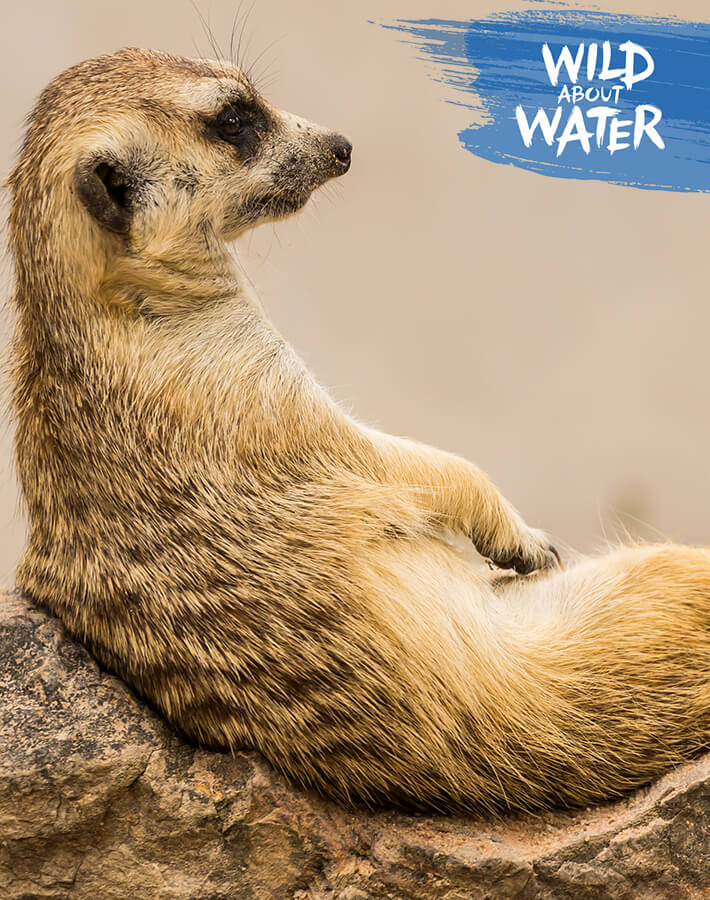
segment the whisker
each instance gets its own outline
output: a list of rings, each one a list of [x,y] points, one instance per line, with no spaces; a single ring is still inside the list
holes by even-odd
[[[253,80],[261,82],[261,76],[257,79],[255,70],[259,62],[264,58],[265,54],[269,52],[279,43],[283,41],[283,36],[274,39],[264,48],[248,66],[246,70],[248,77]],[[262,74],[269,70],[267,67]],[[270,66],[273,63],[269,63]]]
[[[246,28],[255,6],[257,0],[253,0],[242,20],[237,44],[236,63],[240,69],[244,70],[242,51],[243,44]],[[241,3],[240,1],[240,12],[241,10]]]
[[[207,20],[195,0],[191,0],[191,4],[197,15],[201,25],[204,34],[208,41],[215,59],[219,61],[223,59],[223,54],[217,42],[209,21],[209,12]]]

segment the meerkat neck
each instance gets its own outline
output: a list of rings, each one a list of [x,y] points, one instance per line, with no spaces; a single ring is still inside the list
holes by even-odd
[[[247,279],[239,270],[226,244],[206,225],[197,228],[190,222],[176,222],[169,231],[156,231],[137,240],[114,234],[97,232],[83,216],[79,218],[74,229],[71,245],[67,247],[66,232],[61,229],[61,214],[34,215],[36,204],[23,196],[28,186],[20,184],[10,215],[12,248],[17,262],[15,300],[21,316],[25,313],[33,329],[42,330],[41,343],[58,342],[66,353],[77,337],[80,344],[94,324],[105,318],[179,316],[244,295]]]
[[[115,257],[107,268],[99,287],[101,303],[134,309],[146,316],[173,316],[192,313],[243,296],[245,277],[239,271],[228,249],[222,242],[207,238],[188,241],[163,240],[159,236],[146,244]]]

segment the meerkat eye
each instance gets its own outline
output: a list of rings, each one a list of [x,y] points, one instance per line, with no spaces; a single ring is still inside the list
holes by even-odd
[[[263,111],[256,102],[247,98],[228,101],[219,111],[206,121],[207,133],[211,138],[228,143],[236,148],[239,158],[243,162],[247,161],[255,156],[259,148],[260,141],[268,126],[268,122]]]
[[[239,134],[242,128],[242,121],[233,105],[230,104],[220,112],[215,123],[219,134],[224,140],[231,141],[235,139]]]

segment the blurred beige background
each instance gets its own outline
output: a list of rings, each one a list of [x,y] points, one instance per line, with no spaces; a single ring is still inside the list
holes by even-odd
[[[389,0],[346,4],[323,0],[256,0],[246,23],[244,57],[265,72],[264,91],[276,104],[347,133],[355,144],[352,171],[293,220],[258,230],[237,249],[276,323],[333,393],[362,419],[389,431],[415,437],[466,455],[486,469],[528,520],[582,550],[594,550],[624,527],[635,534],[710,544],[710,438],[707,280],[709,200],[706,195],[684,195],[549,178],[480,160],[459,147],[455,133],[474,119],[470,111],[444,102],[448,90],[430,79],[414,48],[367,21],[371,18],[473,17],[516,6],[515,0]],[[82,58],[129,45],[151,46],[187,55],[213,55],[190,0],[25,0],[3,3],[0,36],[0,92],[4,125],[0,147],[0,174],[8,174],[21,137],[23,119],[42,87],[58,72]],[[11,461],[11,427],[5,413],[0,448],[0,583],[9,585],[24,542],[24,526]],[[707,0],[629,0],[605,3],[607,11],[709,18]],[[226,49],[239,0],[197,0]],[[9,264],[0,270],[4,298],[9,294]]]

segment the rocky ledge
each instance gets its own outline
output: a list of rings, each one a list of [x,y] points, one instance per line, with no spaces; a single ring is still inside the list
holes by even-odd
[[[621,803],[583,811],[499,819],[423,817],[344,810],[311,794],[295,791],[256,754],[229,755],[204,751],[180,740],[118,680],[102,672],[82,647],[67,638],[58,622],[14,594],[0,596],[0,896],[6,900],[53,898],[196,900],[315,898],[362,900],[369,898],[575,898],[670,898],[710,897],[710,755],[684,766]]]

